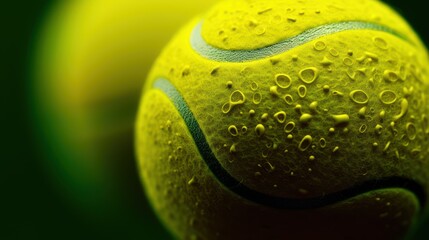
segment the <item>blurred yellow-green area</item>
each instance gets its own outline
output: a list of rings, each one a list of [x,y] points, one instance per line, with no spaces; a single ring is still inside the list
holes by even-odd
[[[1,210],[0,239],[171,239],[170,234],[160,223],[145,197],[135,163],[133,127],[142,84],[155,58],[181,25],[201,13],[218,0],[66,0],[62,1],[39,0],[19,2],[10,1],[3,3],[1,58],[2,87],[0,96],[2,105],[1,178]],[[429,35],[426,12],[422,2],[415,0],[405,1],[392,0],[386,1],[405,17],[428,45]],[[418,228],[411,239],[426,239],[429,235],[429,221],[427,220]]]

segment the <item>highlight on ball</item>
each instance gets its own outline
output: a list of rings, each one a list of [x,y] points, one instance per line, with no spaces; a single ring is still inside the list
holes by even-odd
[[[403,237],[427,205],[427,194],[429,186],[428,146],[429,128],[427,94],[429,80],[427,75],[428,59],[427,51],[415,33],[401,17],[382,2],[365,0],[346,3],[336,0],[319,2],[282,0],[259,1],[223,1],[183,28],[166,47],[153,67],[144,88],[137,122],[136,143],[142,180],[153,206],[166,226],[179,238],[226,239],[257,239],[262,237],[270,239],[304,239],[312,237],[336,239],[360,239],[365,238],[390,239]]]

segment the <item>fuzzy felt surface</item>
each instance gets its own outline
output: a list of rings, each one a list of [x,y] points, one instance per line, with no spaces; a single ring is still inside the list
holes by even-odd
[[[201,19],[197,19],[185,26],[163,51],[149,76],[142,101],[137,126],[137,145],[143,181],[147,184],[148,191],[164,220],[170,211],[157,206],[170,197],[162,196],[163,187],[152,184],[165,177],[156,174],[171,174],[177,177],[177,183],[199,184],[200,189],[195,192],[197,199],[214,204],[210,197],[239,197],[244,205],[250,204],[252,210],[271,208],[236,192],[233,184],[225,184],[207,161],[201,147],[201,139],[195,135],[182,110],[162,87],[156,87],[156,82],[163,79],[173,86],[200,128],[205,141],[217,162],[239,185],[258,193],[276,198],[303,200],[326,196],[352,188],[362,183],[394,177],[412,182],[420,187],[420,195],[399,183],[397,187],[419,199],[426,205],[425,195],[429,187],[428,137],[429,131],[427,96],[429,79],[427,74],[428,58],[427,52],[406,22],[389,8],[377,1],[356,1],[347,6],[338,1],[227,1],[216,6]],[[258,51],[313,29],[325,30],[312,39],[300,39],[292,48],[244,61],[224,61],[200,53],[192,42],[197,24],[202,24],[201,38],[216,51],[234,54],[238,51]],[[227,26],[248,24],[251,15],[259,22],[266,21],[268,15],[274,17],[283,12],[278,24],[271,24],[259,38],[249,31],[237,31],[224,41],[216,37]],[[371,23],[373,27],[347,28],[340,31],[324,31],[335,22],[348,22]],[[170,196],[182,200],[182,206],[190,207],[186,203],[191,193],[181,196],[178,191]],[[186,222],[165,220],[173,230],[182,228]],[[408,212],[413,212],[419,206],[405,196],[404,206],[412,206]],[[236,221],[242,220],[239,216],[243,209],[227,210]],[[207,184],[208,179],[225,192],[212,195],[213,185]],[[298,16],[295,21],[288,20],[288,9]],[[176,125],[184,130],[167,132],[168,128]],[[262,213],[258,217],[265,220],[270,216]],[[414,218],[412,213],[405,220]],[[254,12],[266,7],[266,11]],[[222,234],[222,227],[216,230]],[[184,163],[173,159],[183,159]]]

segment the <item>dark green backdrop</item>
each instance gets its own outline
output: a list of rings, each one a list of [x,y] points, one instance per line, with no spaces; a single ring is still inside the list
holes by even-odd
[[[0,140],[1,153],[0,157],[1,167],[0,182],[1,186],[0,199],[0,239],[102,239],[119,239],[123,234],[122,230],[108,229],[87,223],[83,217],[69,207],[52,187],[50,183],[51,179],[43,173],[41,162],[41,151],[38,147],[38,139],[34,134],[32,120],[29,110],[29,72],[31,52],[34,47],[34,37],[41,25],[43,18],[54,1],[42,0],[29,0],[25,1],[4,1],[1,7],[2,11],[1,16],[1,61],[0,66],[1,85],[0,90],[1,104],[1,125]],[[428,17],[426,7],[422,5],[424,1],[412,0],[392,0],[388,2],[411,23],[428,46],[429,40]],[[416,239],[422,239],[429,238],[429,220],[424,230],[419,231]],[[159,224],[155,221],[152,226],[142,226],[142,229],[149,227],[155,227]],[[145,239],[143,232],[139,239]],[[150,236],[145,238],[155,238]]]

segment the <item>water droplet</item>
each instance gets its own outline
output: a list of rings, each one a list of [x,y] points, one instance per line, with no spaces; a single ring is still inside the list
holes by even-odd
[[[323,88],[324,93],[325,92],[329,92],[330,88],[330,86],[328,85],[324,85]]]
[[[396,82],[399,78],[398,74],[396,72],[388,70],[385,70],[383,74],[383,78],[388,82]]]
[[[334,148],[332,152],[335,153],[339,150],[339,146],[338,146],[334,147]]]
[[[327,143],[325,138],[320,138],[319,143],[319,144],[321,148],[325,148]]]
[[[356,75],[357,75],[356,71],[354,71],[350,69],[349,68],[346,72],[347,76],[352,80],[355,81],[356,79]]]
[[[332,96],[341,96],[345,95],[341,92],[336,90],[335,91],[334,90],[332,94],[334,95]]]
[[[294,99],[293,98],[290,94],[286,94],[284,97],[285,102],[289,105],[292,105],[294,103]]]
[[[365,52],[363,56],[356,60],[361,63],[362,63],[366,60],[369,64],[370,63],[373,61],[378,61],[379,58],[378,55],[375,54],[370,52]]]
[[[277,85],[279,87],[283,89],[290,87],[292,81],[289,75],[283,74],[279,74],[275,75],[275,82]]]
[[[231,104],[228,102],[229,103],[225,103],[222,107],[222,112],[225,114],[229,112],[230,112],[231,108]]]
[[[362,90],[352,90],[349,95],[352,101],[358,104],[364,104],[368,103],[369,98],[367,94],[367,93]]]
[[[393,122],[390,122],[390,126],[392,130],[395,130],[395,122],[391,121]]]
[[[271,86],[270,89],[270,94],[274,96],[279,96],[278,90],[278,86]]]
[[[255,115],[255,110],[251,109],[250,111],[249,109],[249,116],[252,117]]]
[[[261,117],[261,120],[264,121],[264,122],[268,120],[269,114],[267,113],[263,113]]]
[[[344,65],[348,66],[352,66],[354,63],[352,59],[348,57],[344,58],[343,61]]]
[[[303,98],[305,97],[307,93],[307,89],[304,85],[300,85],[297,90],[298,92],[299,97]]]
[[[376,142],[375,142],[371,145],[375,148],[376,148],[380,145]]]
[[[322,66],[327,67],[331,65],[332,63],[333,65],[333,61],[332,61],[325,56],[324,56],[320,63]]]
[[[400,159],[400,155],[398,150],[396,148],[395,151],[395,155],[398,160]]]
[[[245,102],[245,95],[239,90],[235,90],[230,96],[230,103],[236,105],[241,104]]]
[[[367,125],[366,124],[362,124],[359,129],[360,134],[361,133],[364,133],[367,129]]]
[[[414,124],[409,122],[409,123],[406,124],[406,130],[407,136],[409,140],[413,140],[415,139],[417,134],[417,130]]]
[[[386,114],[385,110],[383,110],[379,113],[380,121],[383,122],[384,117],[385,119],[385,114]]]
[[[289,122],[285,125],[284,130],[286,133],[289,133],[293,131],[295,127],[295,123],[292,121]]]
[[[339,54],[337,50],[333,48],[332,47],[329,51],[330,54],[335,57],[339,56]]]
[[[367,112],[367,107],[365,107],[367,106],[363,107],[359,110],[358,115],[360,118],[365,118],[366,110]]]
[[[236,151],[236,145],[234,144],[232,144],[230,148],[230,153],[235,153]]]
[[[303,113],[305,114],[302,114],[299,120],[302,124],[308,124],[309,122],[313,117],[311,114]]]
[[[249,27],[253,28],[257,26],[258,26],[259,23],[255,20],[253,19],[249,21],[248,24]]]
[[[280,111],[276,113],[275,112],[274,116],[276,120],[280,123],[284,123],[286,119],[286,113],[284,111]]]
[[[274,57],[273,57],[269,59],[271,60],[270,61],[272,65],[275,65],[279,63],[280,62],[282,61],[278,58]]]
[[[408,87],[403,87],[403,89],[404,97],[408,97],[412,95],[414,91],[414,88],[413,87],[407,88]]]
[[[298,146],[298,149],[301,151],[305,151],[311,146],[313,138],[312,140],[312,137],[310,135],[306,135],[301,141]]]
[[[375,37],[374,36],[373,41],[375,45],[376,46],[381,49],[386,50],[388,49],[388,45],[386,41],[383,39],[379,37]]]
[[[255,131],[258,137],[261,137],[265,132],[265,128],[262,124],[258,124],[255,129]]]
[[[253,103],[255,104],[259,104],[262,100],[262,95],[258,92],[257,92],[253,94]]]
[[[411,150],[411,154],[415,156],[419,154],[420,154],[421,150],[420,148],[415,148]]]
[[[313,46],[315,50],[320,51],[324,50],[326,47],[326,46],[325,42],[321,41],[316,41],[318,42],[315,42]]]
[[[233,136],[237,136],[238,134],[238,130],[236,126],[234,125],[230,125],[228,128],[229,133]]]
[[[388,141],[385,146],[383,150],[383,152],[386,152],[388,149],[391,143],[392,142]]]
[[[217,67],[213,68],[211,72],[210,71],[211,76],[217,76],[219,68],[220,67]]]
[[[308,67],[310,68],[307,68],[300,70],[299,75],[299,77],[304,83],[309,84],[313,83],[317,78],[319,74],[319,70],[317,68],[313,67]]]
[[[375,126],[375,131],[379,136],[382,132],[382,128],[383,129],[382,125],[378,124]]]
[[[335,125],[339,125],[348,124],[350,120],[350,118],[348,114],[340,114],[338,115],[331,115],[331,116],[334,120],[335,121]]]
[[[313,101],[312,104],[311,102],[309,107],[312,112],[317,112],[318,102],[317,101]]]
[[[277,143],[273,143],[273,150],[279,149],[277,148],[279,147]]]
[[[254,81],[252,81],[251,86],[251,90],[256,91],[258,88],[258,84]]]
[[[392,104],[397,100],[397,96],[396,93],[390,90],[383,90],[379,95],[379,99],[380,99],[382,103],[387,104],[387,105]]]
[[[328,132],[329,130],[329,133],[334,133],[335,132],[335,128],[331,128],[333,127],[329,128]]]
[[[293,139],[293,135],[292,134],[288,134],[287,139],[292,140]]]
[[[190,180],[188,180],[187,184],[190,185],[194,185],[196,183],[196,179],[194,175]]]
[[[399,114],[394,116],[393,119],[393,121],[396,121],[403,117],[407,112],[408,110],[408,103],[407,99],[403,98],[401,101],[401,110]]]
[[[401,141],[403,146],[405,146],[405,147],[409,145],[410,141],[408,138],[407,134],[402,134],[399,140]]]
[[[311,155],[309,158],[310,161],[314,161],[315,160],[315,156]]]

